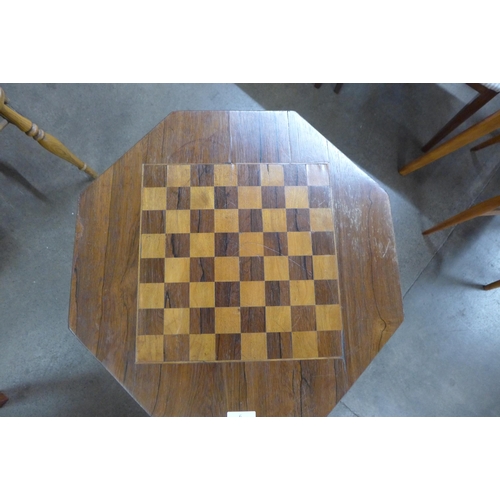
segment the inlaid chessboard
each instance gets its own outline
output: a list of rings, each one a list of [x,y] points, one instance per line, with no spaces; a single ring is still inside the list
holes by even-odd
[[[264,164],[144,165],[142,183],[136,363],[222,362],[333,358],[342,356],[342,325],[338,283],[338,267],[335,246],[332,197],[328,164]]]

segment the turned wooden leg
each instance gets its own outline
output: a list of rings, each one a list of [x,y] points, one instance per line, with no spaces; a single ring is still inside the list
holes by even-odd
[[[9,399],[5,394],[0,392],[0,408],[3,407],[8,400]]]
[[[488,291],[493,289],[500,288],[500,280],[493,282],[487,285],[485,285],[484,284],[483,289]]]
[[[468,129],[429,152],[423,155],[419,158],[409,163],[398,172],[402,175],[406,175],[427,165],[432,162],[453,152],[485,135],[489,134],[500,127],[500,112],[499,110],[477,124],[472,126]]]
[[[37,141],[40,145],[53,154],[73,164],[92,178],[97,178],[97,173],[75,155],[63,144],[57,139],[50,134],[46,133],[35,124],[5,104],[5,92],[0,88],[0,116],[4,118],[9,122],[13,124],[28,135]]]
[[[497,136],[492,138],[472,148],[471,147],[471,151],[477,151],[485,148],[491,145],[495,144],[500,143],[500,135]]]
[[[476,205],[454,216],[431,228],[423,232],[422,235],[427,235],[432,233],[452,226],[472,219],[484,215],[493,215],[495,210],[500,206],[500,196],[497,196]]]

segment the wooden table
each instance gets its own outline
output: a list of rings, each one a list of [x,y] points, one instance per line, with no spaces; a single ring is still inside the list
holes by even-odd
[[[151,416],[225,416],[228,411],[256,411],[257,416],[327,416],[402,322],[402,302],[389,201],[384,191],[295,112],[173,112],[105,172],[81,195],[77,221],[69,319],[70,329]],[[144,165],[152,165],[160,171],[209,172],[240,168],[237,164],[250,164],[262,176],[259,184],[281,190],[290,190],[281,173],[298,164],[311,173],[314,168],[327,169],[331,189],[332,215],[336,251],[332,252],[338,262],[338,281],[327,281],[338,286],[338,294],[326,299],[311,280],[321,306],[304,306],[299,292],[293,294],[293,281],[281,289],[259,275],[258,266],[244,279],[244,263],[238,263],[241,275],[232,279],[238,286],[240,303],[219,303],[241,313],[237,323],[243,332],[230,331],[227,318],[220,322],[210,316],[213,297],[190,304],[187,290],[207,290],[226,285],[211,277],[214,256],[197,256],[196,267],[185,268],[192,281],[181,279],[182,283],[155,283],[169,279],[162,274],[181,267],[161,264],[168,255],[148,260],[143,239],[145,233],[169,233],[164,224],[159,230],[149,210],[164,210],[152,191],[142,189]],[[265,318],[276,318],[277,309],[293,311],[294,307],[330,308],[315,325],[317,331],[277,332]],[[191,238],[203,217],[195,209],[210,207],[191,205],[191,219],[168,226]],[[163,317],[183,310],[169,307],[190,307],[191,317],[174,331],[161,329],[167,322]],[[273,231],[282,231],[289,208],[277,206],[285,215],[262,222]],[[152,282],[152,289],[167,287],[165,303],[159,302],[141,285]],[[242,239],[245,224],[254,224],[251,219],[239,218],[239,229],[223,229]],[[249,323],[246,308],[262,312],[262,326],[254,327],[260,320]],[[191,178],[190,190],[212,189]],[[140,271],[146,265],[159,264],[161,271]],[[213,222],[204,221],[212,228],[194,236],[203,239],[213,230]],[[269,164],[278,174],[279,181],[270,179]],[[330,221],[311,209],[311,218]],[[235,181],[238,188],[255,184]],[[336,307],[342,316],[331,320]],[[314,250],[308,250],[311,264],[315,257]],[[198,267],[205,278],[196,278]],[[326,226],[312,229],[326,231]],[[282,302],[272,302],[278,296]]]

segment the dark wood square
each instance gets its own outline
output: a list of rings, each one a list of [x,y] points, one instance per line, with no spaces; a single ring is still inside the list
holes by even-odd
[[[289,256],[289,272],[290,280],[309,280],[313,279],[313,263],[312,256]]]
[[[141,259],[140,268],[140,283],[164,283],[165,259],[161,258],[147,258]]]
[[[265,290],[266,306],[286,306],[290,305],[290,285],[289,281],[265,281]]]
[[[275,333],[267,333],[267,351],[268,359],[286,359],[293,358],[292,343],[292,336],[291,332]]]
[[[262,186],[262,208],[266,209],[281,208],[285,208],[285,191],[283,186]]]
[[[309,204],[310,208],[332,208],[331,197],[331,188],[326,186],[309,186],[308,190],[309,192]]]
[[[251,333],[266,332],[265,311],[265,307],[240,307],[241,315],[241,329],[242,333]]]
[[[230,186],[226,187],[220,186],[216,186],[214,189],[214,203],[215,209],[238,209],[238,188],[235,186]]]
[[[165,211],[161,210],[156,210],[152,211],[142,211],[142,234],[161,234],[165,233]]]
[[[334,245],[333,232],[311,232],[312,243],[312,247],[313,255],[335,255],[335,249]]]
[[[241,334],[216,334],[215,338],[216,344],[216,359],[219,360],[229,361],[230,360],[241,360]]]
[[[306,231],[310,231],[310,222],[309,209],[286,209],[287,231],[291,232]]]
[[[190,258],[190,282],[214,282],[214,257],[203,257],[201,258]]]
[[[238,186],[257,186],[261,185],[260,172],[260,164],[238,164]]]
[[[294,164],[290,165],[284,165],[284,178],[285,186],[307,186],[307,177],[306,166],[301,164]]]
[[[143,187],[166,187],[166,171],[165,166],[161,165],[144,165],[143,182]]]
[[[165,254],[167,258],[186,258],[190,256],[190,234],[166,234],[166,250]]]
[[[198,165],[191,165],[191,186],[214,186],[214,168],[213,164],[202,164]]]
[[[208,209],[206,210],[191,210],[190,215],[190,229],[191,233],[214,233],[214,209]]]
[[[189,308],[189,283],[165,283],[164,306],[166,309],[171,308]]]
[[[189,361],[189,335],[164,335],[164,357],[165,361]]]
[[[167,210],[186,210],[190,209],[190,187],[168,187],[167,190]]]
[[[343,357],[342,335],[342,331],[318,331],[318,357]]]
[[[338,289],[338,285],[337,280],[318,280],[314,282],[315,290],[315,300],[317,305],[335,304],[339,304]]]
[[[240,257],[240,281],[264,281],[264,257]]]
[[[215,233],[215,256],[238,256],[239,252],[239,233]]]
[[[316,310],[315,306],[292,306],[291,309],[292,327],[292,331],[316,331]]]
[[[215,332],[215,308],[190,308],[190,334],[209,334]]]
[[[137,335],[163,335],[164,315],[164,309],[143,309],[138,311],[138,328]]]
[[[240,307],[240,282],[215,282],[215,307]]]
[[[239,228],[240,232],[263,232],[262,210],[258,209],[240,209],[238,214],[239,216]]]
[[[264,256],[284,256],[288,255],[288,242],[287,233],[264,233],[263,237],[264,239]]]

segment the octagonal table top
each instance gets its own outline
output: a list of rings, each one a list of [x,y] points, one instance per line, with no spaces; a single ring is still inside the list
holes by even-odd
[[[295,112],[180,111],[170,114],[84,191],[79,202],[72,273],[69,328],[151,416],[226,416],[228,411],[255,411],[258,416],[325,416],[331,411],[402,322],[402,302],[389,199],[383,189],[356,166]]]

